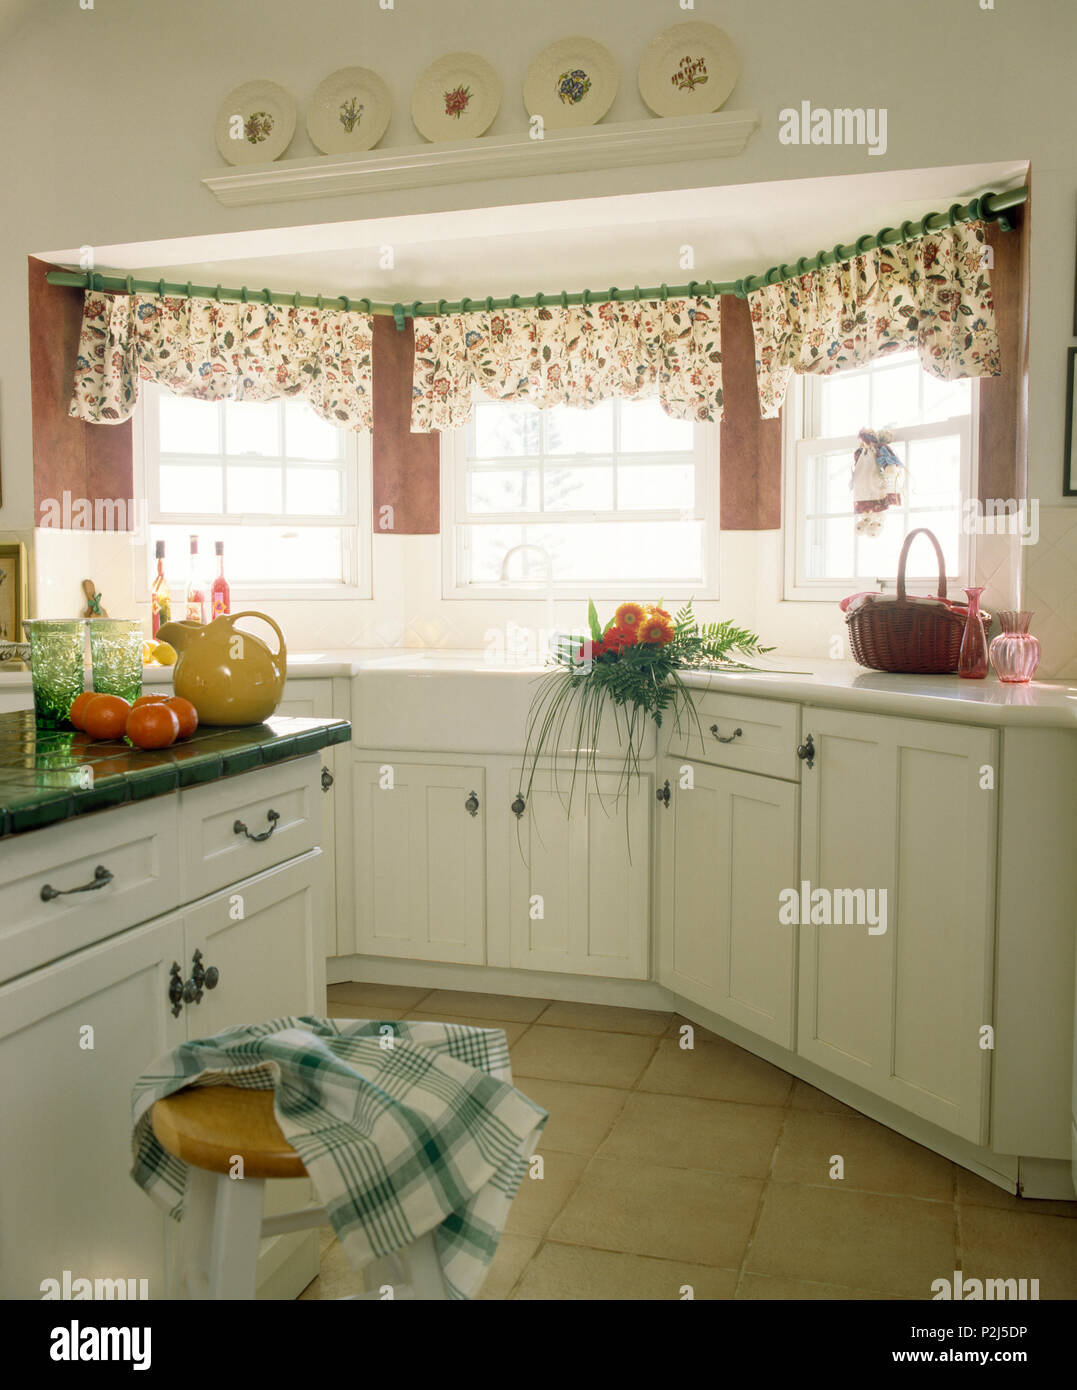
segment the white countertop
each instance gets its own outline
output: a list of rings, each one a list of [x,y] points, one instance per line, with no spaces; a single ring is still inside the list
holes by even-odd
[[[812,705],[829,705],[864,711],[993,726],[1077,727],[1077,683],[1033,681],[1026,685],[1003,685],[992,675],[981,681],[965,680],[955,676],[897,675],[866,670],[853,663],[788,657],[757,663],[769,669],[743,673],[685,673],[686,683],[693,687],[762,696]],[[291,678],[350,677],[366,672],[428,678],[456,673],[509,675],[531,680],[544,669],[538,662],[508,662],[485,651],[420,648],[343,648],[288,653],[288,673]],[[30,688],[29,669],[8,663],[0,667],[0,694]],[[152,686],[170,683],[171,668],[145,667],[144,684]]]

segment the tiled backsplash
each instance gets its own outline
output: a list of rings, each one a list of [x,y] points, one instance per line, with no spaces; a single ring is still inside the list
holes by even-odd
[[[544,621],[543,604],[516,601],[442,601],[439,536],[374,537],[374,600],[244,602],[242,606],[264,609],[280,623],[292,645],[308,650],[346,646],[485,647],[491,631]],[[1034,610],[1032,628],[1043,645],[1041,678],[1077,677],[1077,507],[1041,508],[1039,543],[1022,548],[1014,536],[989,536],[977,538],[977,581],[986,586],[984,605],[991,611],[1018,605],[1018,568],[1024,564],[1024,593],[1021,606]],[[695,604],[700,619],[734,616],[776,646],[779,655],[826,658],[836,655],[833,638],[844,637],[845,625],[836,603],[781,602],[781,532],[723,532],[721,548],[721,600]],[[149,626],[145,549],[127,533],[36,530],[33,569],[37,616],[67,617],[83,609],[82,580],[92,578],[112,616],[138,616]],[[581,602],[558,602],[554,621],[563,626],[579,626]]]

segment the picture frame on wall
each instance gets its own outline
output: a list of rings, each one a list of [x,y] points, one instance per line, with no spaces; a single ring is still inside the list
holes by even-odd
[[[1063,496],[1077,496],[1077,417],[1077,391],[1075,391],[1075,376],[1077,376],[1077,346],[1068,349],[1067,376],[1063,492]]]
[[[27,604],[28,578],[26,549],[22,543],[0,543],[0,647],[25,643],[22,623],[28,617]]]

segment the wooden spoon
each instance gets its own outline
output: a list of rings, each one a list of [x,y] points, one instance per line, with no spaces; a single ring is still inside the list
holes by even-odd
[[[88,619],[108,617],[107,611],[101,605],[100,600],[101,596],[96,590],[93,579],[85,579],[82,583],[82,588],[87,601],[87,606],[80,616]]]

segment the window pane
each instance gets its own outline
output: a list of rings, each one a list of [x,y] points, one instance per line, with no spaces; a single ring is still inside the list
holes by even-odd
[[[523,542],[540,545],[552,557],[554,583],[630,583],[640,588],[653,583],[656,592],[663,583],[698,583],[702,581],[703,523],[673,521],[669,522],[646,522],[564,523],[556,526],[482,527],[464,528],[470,542],[472,582],[480,585],[499,581],[505,550]],[[530,568],[533,581],[541,590],[545,580],[541,558],[535,557]],[[510,558],[510,572],[514,578],[520,575],[527,552]]]
[[[918,527],[926,527],[934,532],[943,550],[948,574],[957,574],[960,554],[959,545],[960,516],[959,509],[950,510],[913,511],[908,518],[909,530]],[[925,545],[926,555],[915,562],[916,573],[937,576],[937,563],[932,546],[922,537],[917,539],[910,554],[910,569],[915,558],[915,552],[921,545]],[[950,595],[960,600],[962,595]],[[929,592],[936,592],[933,585]]]
[[[225,406],[225,432],[226,452],[231,455],[245,455],[250,454],[279,457],[282,451],[279,408],[275,402],[244,402],[226,401]]]
[[[279,468],[247,467],[233,467],[228,469],[227,481],[227,509],[230,514],[280,514],[283,509],[282,473]]]
[[[223,469],[214,465],[162,464],[159,473],[160,504],[162,512],[188,514],[221,512],[223,505]]]
[[[913,440],[907,442],[909,503],[912,507],[955,507],[960,504],[960,436],[953,435],[935,439]]]
[[[613,508],[613,470],[611,465],[604,467],[560,468],[547,466],[544,473],[545,509],[551,511],[607,511]]]
[[[971,410],[971,381],[967,379],[952,381],[942,381],[925,372],[922,377],[923,422],[934,422],[968,414]]]
[[[223,541],[225,573],[231,585],[271,585],[293,582],[340,583],[343,575],[342,531],[327,527],[287,528],[267,526],[238,526],[233,524],[201,528],[186,526],[153,526],[150,540],[163,539],[166,544],[166,575],[173,592],[174,611],[178,611],[177,595],[181,594],[187,578],[190,534],[198,534],[200,558],[205,578],[211,580],[216,573],[215,541]]]
[[[869,425],[869,402],[870,388],[867,374],[860,372],[837,372],[831,376],[820,378],[818,388],[821,398],[820,434],[824,437],[855,435],[859,429]]]
[[[315,413],[305,401],[289,401],[284,403],[285,427],[285,452],[288,457],[295,459],[328,460],[342,458],[343,440],[341,429],[330,424]]]
[[[163,390],[159,394],[160,449],[162,453],[191,454],[217,454],[220,448],[219,429],[219,407],[214,403],[175,396]]]
[[[474,435],[474,457],[483,458],[514,457],[537,453],[539,449],[540,429],[539,413],[535,408],[517,403],[481,402],[474,407],[473,431]]]
[[[344,511],[343,492],[343,479],[340,469],[321,468],[306,466],[286,470],[287,490],[285,511],[289,515],[311,515],[328,516],[339,515]]]
[[[564,406],[554,407],[546,412],[547,450],[550,454],[609,454],[613,447],[613,401],[606,401],[590,409],[580,409]]]
[[[833,575],[842,577],[851,576],[853,572],[853,519],[851,515],[843,518],[805,522],[805,552],[804,559],[805,577],[809,579],[822,579]]]
[[[617,470],[618,508],[628,510],[671,510],[691,511],[695,505],[694,490],[694,470],[690,464],[670,463],[627,464],[620,463]]]
[[[856,572],[857,578],[871,585],[878,579],[896,580],[898,561],[905,532],[905,524],[901,509],[894,508],[883,515],[881,533],[875,537],[861,535],[857,537],[857,559]],[[910,554],[907,575],[910,578],[922,572],[916,567],[922,557],[918,557],[914,550]],[[934,555],[928,544],[925,548],[929,557]]]
[[[694,443],[692,422],[674,419],[667,415],[655,398],[639,401],[627,401],[620,404],[621,429],[620,434],[620,449],[625,452],[667,452],[691,451]]]
[[[852,512],[853,502],[851,487],[854,452],[850,449],[828,454],[811,455],[805,460],[806,474],[806,509],[808,514]]]
[[[510,469],[484,469],[469,470],[466,482],[466,504],[469,511],[477,514],[519,511],[537,511],[540,507],[538,470],[530,468]]]
[[[875,429],[891,426],[908,426],[919,422],[919,388],[922,371],[918,361],[914,359],[897,366],[888,365],[871,373],[872,388],[871,419],[861,423]]]

